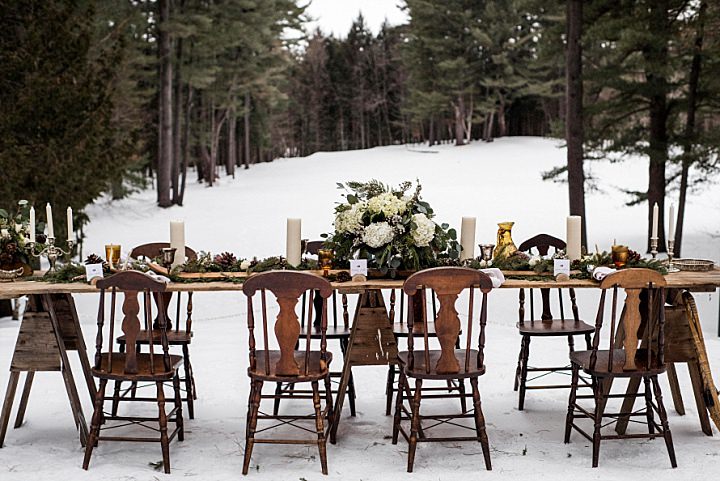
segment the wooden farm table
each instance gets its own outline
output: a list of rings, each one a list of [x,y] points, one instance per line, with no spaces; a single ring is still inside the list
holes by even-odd
[[[100,291],[92,285],[81,283],[62,284],[37,281],[0,282],[0,300],[29,296],[28,306],[20,326],[18,337],[10,366],[11,373],[0,418],[0,447],[2,447],[10,417],[20,373],[27,373],[15,424],[17,429],[22,423],[35,371],[60,371],[64,380],[74,419],[82,445],[86,441],[88,430],[73,375],[69,366],[68,351],[77,351],[90,398],[95,399],[95,385],[91,374],[87,352],[73,299],[74,294],[96,294]],[[335,441],[351,367],[358,365],[385,365],[396,362],[397,346],[381,291],[385,289],[398,289],[402,287],[402,280],[368,280],[361,282],[332,283],[339,292],[361,294],[354,318],[351,336],[344,359],[343,373],[336,403],[336,413],[331,430],[331,441]],[[711,292],[720,286],[720,268],[709,272],[681,272],[666,275],[667,287],[684,291]],[[504,289],[569,287],[578,288],[596,288],[599,284],[592,280],[568,280],[564,281],[509,279],[500,287]],[[243,285],[234,281],[169,283],[169,292],[202,292],[239,291]],[[704,433],[711,434],[707,413],[704,409],[705,421],[701,418]],[[704,403],[702,395],[698,384],[695,401]],[[672,392],[678,409],[679,389]]]

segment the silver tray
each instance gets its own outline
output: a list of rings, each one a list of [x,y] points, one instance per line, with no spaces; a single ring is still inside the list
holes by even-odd
[[[0,269],[0,282],[6,282],[13,281],[22,275],[24,271],[23,267],[19,267],[19,268],[11,270],[6,270]]]
[[[698,272],[709,271],[714,268],[714,262],[710,260],[698,259],[691,259],[677,259],[673,260],[673,265],[678,268],[682,271],[693,271]]]

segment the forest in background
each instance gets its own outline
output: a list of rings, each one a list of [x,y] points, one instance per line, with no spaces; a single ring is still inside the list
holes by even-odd
[[[663,203],[667,189],[680,189],[681,211],[688,188],[712,178],[718,169],[718,114],[720,110],[720,4],[699,0],[551,0],[405,0],[409,23],[371,32],[360,15],[343,38],[305,31],[305,1],[287,0],[0,0],[0,164],[4,182],[0,183],[0,206],[10,208],[20,199],[73,205],[80,227],[85,220],[82,209],[106,191],[118,199],[137,186],[152,181],[160,207],[184,203],[187,181],[212,185],[222,176],[243,175],[238,169],[283,156],[304,156],[316,151],[358,149],[405,142],[452,142],[458,145],[509,135],[551,135],[566,138],[576,160],[545,174],[548,179],[580,184],[580,196],[594,181],[575,175],[585,161],[638,153],[649,161],[648,191],[628,193],[629,202]]]

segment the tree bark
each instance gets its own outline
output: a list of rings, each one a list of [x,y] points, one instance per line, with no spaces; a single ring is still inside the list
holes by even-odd
[[[187,99],[185,109],[185,119],[183,127],[182,144],[182,163],[181,174],[180,193],[178,201],[178,205],[183,205],[184,197],[190,153],[190,132],[193,92],[192,87],[188,86],[187,89]]]
[[[228,124],[227,152],[226,167],[228,175],[235,177],[235,167],[237,160],[237,143],[236,138],[237,118],[233,109],[230,109],[229,113]]]
[[[180,180],[181,160],[182,138],[181,134],[182,124],[182,106],[183,102],[182,93],[183,88],[182,85],[181,71],[179,67],[182,61],[183,51],[182,39],[178,38],[176,46],[177,63],[178,67],[175,70],[175,82],[174,101],[175,105],[173,111],[173,153],[171,173],[172,201],[173,204],[180,204]]]
[[[569,208],[570,214],[582,216],[583,220],[581,224],[581,244],[587,247],[587,220],[585,208],[585,199],[584,182],[585,184],[583,142],[584,138],[582,62],[582,47],[581,43],[583,14],[582,5],[582,0],[567,0],[566,23],[567,48],[566,53],[566,127],[567,161]]]
[[[173,143],[172,134],[172,98],[173,78],[170,36],[166,28],[170,15],[170,0],[158,0],[159,16],[158,47],[160,70],[159,111],[159,130],[157,180],[158,205],[162,207],[168,207],[172,205],[170,194]]]
[[[454,105],[455,121],[455,146],[461,146],[465,144],[464,137],[464,101],[462,95],[458,95],[457,101]]]
[[[246,91],[244,102],[244,152],[243,161],[245,169],[249,169],[250,157],[250,106],[251,102],[250,93]]]
[[[498,124],[498,136],[503,137],[507,135],[506,114],[506,104],[504,95],[501,93],[498,94],[499,100],[499,106],[497,110]]]
[[[704,24],[707,2],[702,1],[698,13],[698,25],[695,38],[693,55],[688,83],[688,90],[686,122],[683,143],[682,165],[677,220],[675,232],[674,256],[681,257],[682,240],[688,183],[689,170],[693,161],[692,152],[694,142],[697,102],[697,95],[702,62],[702,51],[704,36]]]

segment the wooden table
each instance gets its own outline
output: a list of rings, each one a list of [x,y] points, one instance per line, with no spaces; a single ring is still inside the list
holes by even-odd
[[[72,296],[76,294],[98,294],[98,290],[92,285],[82,283],[58,284],[36,281],[18,281],[0,284],[0,300],[29,296],[28,308],[21,324],[10,368],[11,373],[0,418],[0,448],[3,444],[21,371],[27,372],[25,385],[21,397],[15,427],[19,427],[22,423],[35,371],[60,371],[64,380],[75,423],[80,435],[80,440],[84,445],[87,435],[87,427],[73,375],[68,363],[68,351],[77,350],[90,397],[94,399],[95,387],[80,326]],[[393,280],[369,280],[362,282],[333,283],[333,287],[342,292],[362,294],[355,313],[351,336],[344,360],[343,374],[336,404],[336,414],[331,433],[334,441],[340,419],[351,366],[387,364],[395,361],[397,347],[381,292],[384,289],[400,289],[403,281]],[[688,272],[673,273],[666,276],[667,288],[698,292],[711,292],[720,286],[720,268],[712,271],[700,273]],[[569,287],[578,288],[597,288],[598,284],[592,280],[569,280],[565,281],[509,279],[500,287],[504,289]],[[219,281],[175,283],[167,285],[170,292],[198,292],[241,291],[241,283]],[[703,424],[703,431],[709,430],[709,422]]]

